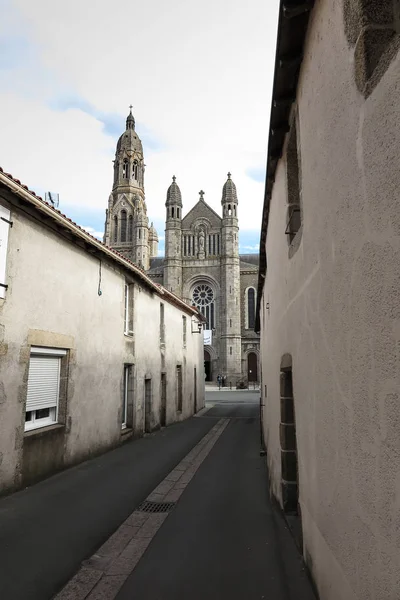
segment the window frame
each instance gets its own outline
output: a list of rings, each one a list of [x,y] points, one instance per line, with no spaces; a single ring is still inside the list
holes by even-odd
[[[245,289],[245,329],[249,329],[250,330],[254,329],[255,323],[256,310],[257,298],[257,291],[254,286],[250,286]],[[250,290],[253,290],[254,294],[254,314],[253,318],[254,320],[253,327],[250,326],[249,311],[249,294]]]
[[[62,365],[61,360],[67,356],[68,352],[66,349],[46,347],[32,346],[30,350],[29,367],[30,370],[31,364],[31,357],[47,357],[52,356],[58,360],[57,387],[55,405],[35,408],[27,411],[28,397],[29,375],[29,369],[28,372],[28,376],[27,393],[25,405],[25,412],[24,431],[25,433],[29,432],[59,423],[60,403],[60,389]],[[38,411],[49,409],[49,414],[46,416],[41,418],[37,416]],[[26,421],[26,416],[30,413],[32,413],[32,418]]]
[[[124,289],[124,335],[130,337],[134,336],[133,322],[134,314],[133,301],[134,303],[134,285],[126,281],[125,280]]]

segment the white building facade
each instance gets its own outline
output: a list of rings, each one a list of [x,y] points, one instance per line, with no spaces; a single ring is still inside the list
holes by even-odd
[[[204,407],[203,339],[199,313],[163,287],[156,284],[132,263],[98,241],[28,190],[16,180],[0,171],[1,254],[0,261],[0,494],[27,485],[56,471],[114,447],[126,440],[188,417]]]

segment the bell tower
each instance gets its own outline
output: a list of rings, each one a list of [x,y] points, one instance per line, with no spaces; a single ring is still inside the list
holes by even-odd
[[[182,252],[181,241],[182,235],[181,231],[182,211],[182,200],[180,188],[176,182],[176,178],[174,175],[173,180],[167,191],[166,204],[165,254],[164,271],[164,285],[171,291],[181,297],[182,295]]]
[[[142,143],[135,129],[135,120],[132,113],[132,106],[130,106],[130,112],[126,120],[126,129],[117,142],[114,164],[114,174],[112,191],[110,195],[106,217],[104,243],[114,248],[145,270],[149,269],[150,259],[149,234],[149,224],[145,199],[144,184],[144,160]]]
[[[221,316],[220,358],[225,372],[231,377],[240,378],[242,370],[241,365],[241,327],[240,318],[241,314],[239,244],[238,209],[238,201],[236,187],[231,178],[231,173],[228,173],[226,182],[223,187],[221,203],[222,207],[222,218],[221,241],[222,250],[221,263],[221,294],[224,304]]]

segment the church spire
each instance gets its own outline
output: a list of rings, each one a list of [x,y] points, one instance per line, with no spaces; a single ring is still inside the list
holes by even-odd
[[[129,108],[130,108],[130,112],[126,120],[126,130],[133,129],[135,129],[135,120],[132,114],[132,105],[130,105]]]

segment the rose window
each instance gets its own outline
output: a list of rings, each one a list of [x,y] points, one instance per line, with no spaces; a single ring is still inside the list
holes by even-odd
[[[206,284],[202,284],[197,286],[193,291],[193,300],[195,304],[199,307],[210,305],[214,298],[212,289]]]
[[[214,320],[214,294],[212,289],[209,285],[205,284],[198,284],[194,289],[192,293],[192,298],[193,302],[204,316],[207,322],[205,326],[206,329],[212,329],[215,327]]]

